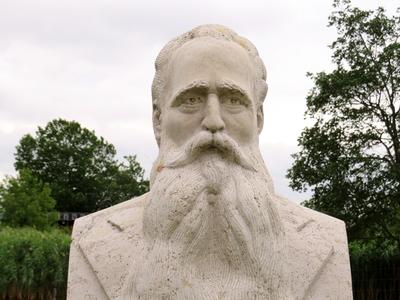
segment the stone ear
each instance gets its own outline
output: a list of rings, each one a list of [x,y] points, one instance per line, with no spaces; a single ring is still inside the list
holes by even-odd
[[[258,133],[259,135],[262,131],[264,123],[264,115],[263,110],[263,106],[262,104],[258,106],[257,113],[257,121]]]
[[[257,98],[259,102],[258,101],[259,104],[257,108],[257,121],[258,133],[259,135],[262,131],[264,123],[263,103],[266,97],[268,90],[268,86],[265,80],[260,80],[258,83],[258,91]]]
[[[152,117],[154,134],[157,142],[158,146],[160,146],[161,132],[161,111],[158,105],[154,104],[153,107],[153,112]]]

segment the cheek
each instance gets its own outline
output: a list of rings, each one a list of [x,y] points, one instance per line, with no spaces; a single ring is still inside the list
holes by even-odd
[[[229,135],[234,138],[237,142],[242,143],[251,143],[257,135],[257,120],[255,115],[251,111],[247,111],[242,113],[236,114],[232,114],[224,118],[225,120],[226,130]]]
[[[162,130],[161,135],[169,140],[173,142],[178,146],[182,145],[196,133],[201,127],[201,118],[196,114],[183,114],[179,112],[175,111],[169,111],[162,117],[161,126]]]

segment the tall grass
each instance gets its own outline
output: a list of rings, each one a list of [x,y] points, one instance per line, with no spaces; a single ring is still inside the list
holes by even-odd
[[[30,228],[2,228],[0,231],[0,299],[61,299],[65,298],[70,240],[69,234],[60,230],[55,229],[48,231],[40,231]]]

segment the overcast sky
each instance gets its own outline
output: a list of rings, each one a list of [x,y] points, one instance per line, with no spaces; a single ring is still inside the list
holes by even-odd
[[[290,155],[298,150],[297,139],[304,126],[305,98],[313,83],[306,76],[306,72],[316,72],[331,69],[330,50],[327,46],[336,38],[335,29],[327,27],[332,1],[322,0],[241,1],[227,0],[178,1],[174,0],[163,1],[87,0],[83,1],[63,0],[32,1],[2,0],[0,4],[0,178],[6,174],[14,175],[14,157],[15,147],[23,134],[35,132],[37,128],[56,118],[75,120],[116,146],[118,157],[137,153],[138,160],[148,173],[158,151],[153,135],[151,119],[151,83],[154,72],[154,60],[163,45],[176,36],[201,24],[216,23],[228,26],[254,43],[267,66],[269,91],[265,104],[265,126],[260,138],[260,147],[274,180],[277,192],[296,202],[306,199],[308,194],[299,194],[290,190],[285,175],[292,162]],[[362,8],[376,8],[379,4],[394,13],[398,0],[362,0],[353,2]]]

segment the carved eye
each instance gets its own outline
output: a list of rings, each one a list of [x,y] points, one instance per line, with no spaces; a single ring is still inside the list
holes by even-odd
[[[203,101],[201,97],[195,96],[190,96],[186,98],[182,101],[182,104],[187,105],[194,105],[202,103],[202,101]]]
[[[242,95],[238,93],[232,92],[234,93],[226,93],[226,94],[222,96],[222,101],[221,101],[225,110],[231,113],[238,113],[246,109],[248,106],[245,96]]]
[[[222,103],[226,106],[236,107],[237,106],[247,106],[246,102],[245,101],[242,97],[234,95],[227,95],[222,97]]]
[[[230,97],[228,101],[229,104],[234,105],[241,105],[242,103],[240,99],[236,97]]]
[[[194,113],[200,109],[205,102],[205,98],[201,95],[189,94],[187,95],[182,95],[178,100],[176,105],[181,112],[186,113]]]

